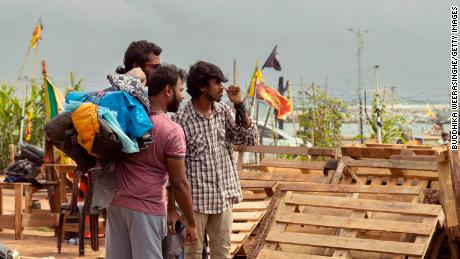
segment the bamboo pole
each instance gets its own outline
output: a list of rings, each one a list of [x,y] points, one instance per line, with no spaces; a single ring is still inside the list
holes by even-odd
[[[15,150],[14,145],[15,144],[9,144],[9,157],[10,163],[14,163]]]

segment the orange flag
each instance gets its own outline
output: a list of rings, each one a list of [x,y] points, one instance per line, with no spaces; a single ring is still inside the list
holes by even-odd
[[[29,47],[32,48],[36,48],[37,46],[37,44],[41,38],[43,27],[42,21],[40,17],[39,21],[35,27],[33,32],[32,34],[32,38],[31,38]]]
[[[287,98],[283,96],[276,90],[270,87],[266,86],[261,82],[257,85],[257,97],[260,99],[264,100],[270,105],[277,110],[277,114],[276,118],[284,120],[289,112],[292,112],[292,102]]]

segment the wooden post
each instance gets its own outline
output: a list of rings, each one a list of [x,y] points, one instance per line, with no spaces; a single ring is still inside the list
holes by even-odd
[[[9,144],[9,157],[10,163],[14,163],[15,150],[14,149],[14,144]]]
[[[30,185],[24,185],[24,213],[29,214],[33,213],[32,212],[32,196],[34,192],[33,190],[34,186]]]
[[[458,251],[459,247],[456,241],[460,236],[460,229],[457,211],[457,206],[455,196],[453,190],[453,186],[449,164],[447,160],[441,156],[439,152],[436,153],[437,161],[438,177],[441,190],[441,204],[445,213],[447,226],[447,233],[449,244],[450,249],[453,256],[452,258],[458,258]]]
[[[264,134],[262,134],[264,131],[267,125],[268,121],[269,118],[272,111],[272,107],[270,105],[266,116],[266,117],[263,128],[261,128],[263,129],[259,131],[260,137],[260,145],[262,145],[262,135]]]
[[[14,217],[15,225],[15,239],[17,240],[21,240],[23,239],[23,235],[22,214],[23,214],[22,207],[23,188],[23,184],[19,183],[15,185],[15,213]]]
[[[0,219],[3,214],[3,188],[0,184]],[[0,229],[0,233],[2,231],[1,227]]]

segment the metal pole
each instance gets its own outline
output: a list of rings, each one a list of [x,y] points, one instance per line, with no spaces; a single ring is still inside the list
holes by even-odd
[[[364,142],[363,121],[363,117],[362,96],[362,92],[361,79],[362,81],[361,72],[361,54],[363,41],[362,36],[360,29],[358,29],[357,36],[357,44],[358,50],[357,54],[358,62],[358,88],[359,108],[359,120],[360,126],[361,144],[365,143]]]
[[[381,144],[382,142],[382,130],[381,113],[380,115],[381,111],[379,96],[379,85],[378,70],[379,66],[377,65],[373,68],[375,68],[376,92],[376,106],[377,124],[377,140],[378,144]]]

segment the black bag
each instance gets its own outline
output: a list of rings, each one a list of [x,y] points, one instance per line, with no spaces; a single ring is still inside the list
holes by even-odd
[[[42,165],[44,162],[44,151],[40,147],[33,145],[25,143],[23,143],[20,148],[21,152],[20,155],[15,158],[15,160],[26,159],[32,162],[37,165]]]
[[[88,154],[88,153],[77,141],[77,137],[78,133],[73,126],[71,116],[73,112],[66,112],[60,114],[47,123],[45,127],[45,132],[47,141],[62,151],[68,156],[75,161],[80,169],[84,171],[88,170],[92,168],[96,165],[96,161],[94,157]]]
[[[105,121],[98,116],[99,126],[99,133],[96,133],[93,144],[90,152],[96,155],[101,159],[104,160],[116,160],[121,155],[122,145],[117,136]]]
[[[5,182],[28,182],[34,185],[39,188],[43,188],[43,185],[38,182],[35,178],[37,177],[40,172],[40,165],[37,165],[30,161],[26,159],[21,159],[8,166],[5,171],[6,175]]]

